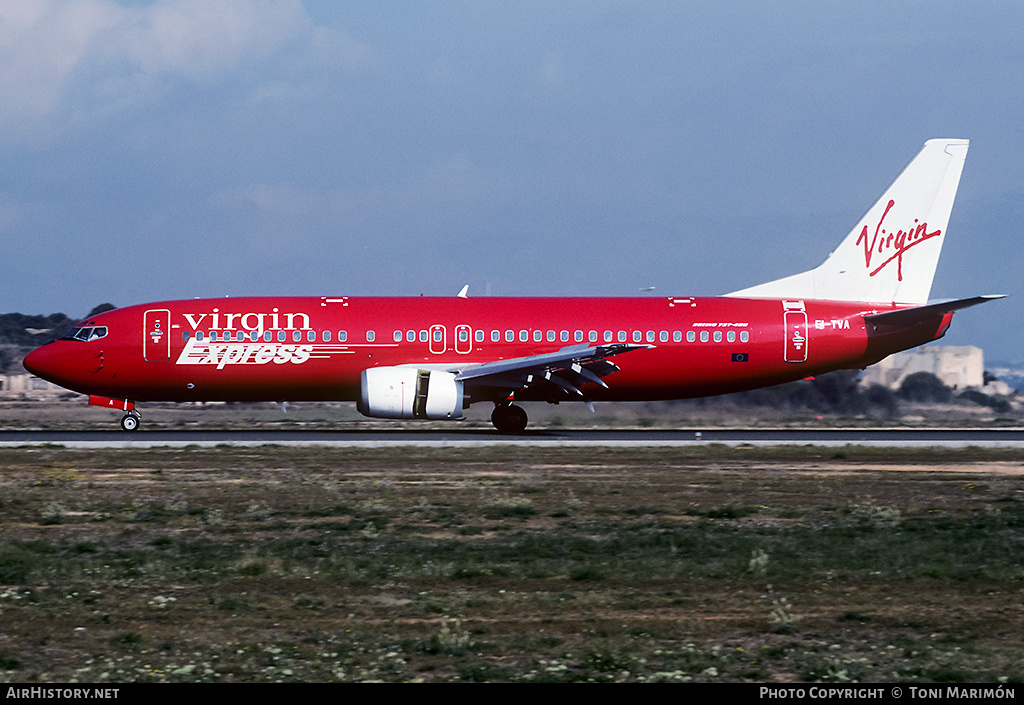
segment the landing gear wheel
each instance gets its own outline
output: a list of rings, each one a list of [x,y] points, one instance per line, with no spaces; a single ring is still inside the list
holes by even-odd
[[[520,407],[509,404],[497,405],[491,415],[491,422],[500,433],[516,434],[521,433],[525,430],[528,422],[528,418],[526,412]]]
[[[140,416],[134,413],[130,413],[123,416],[120,421],[121,428],[126,431],[133,431],[137,429],[140,423]]]

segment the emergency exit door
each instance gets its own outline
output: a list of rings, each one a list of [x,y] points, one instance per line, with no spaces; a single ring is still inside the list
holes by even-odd
[[[144,317],[144,327],[143,346],[144,360],[151,362],[161,362],[170,360],[170,311],[166,309],[146,310]]]
[[[785,345],[784,358],[787,363],[801,363],[807,361],[808,327],[804,301],[791,302],[783,300],[785,328]]]

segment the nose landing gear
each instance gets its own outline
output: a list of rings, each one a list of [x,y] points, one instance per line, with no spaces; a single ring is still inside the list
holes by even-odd
[[[120,420],[121,428],[126,431],[136,431],[140,423],[141,417],[138,411],[132,410],[125,414]]]
[[[126,412],[120,421],[121,428],[126,431],[133,431],[137,429],[140,423],[141,416],[135,409],[135,402],[129,399],[108,397],[95,395],[90,395],[88,402],[90,406],[97,406],[114,410],[122,410]]]

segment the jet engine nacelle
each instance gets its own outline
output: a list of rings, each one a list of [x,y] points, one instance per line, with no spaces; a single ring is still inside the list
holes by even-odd
[[[368,417],[402,419],[463,419],[464,400],[463,383],[455,379],[455,375],[446,371],[417,369],[413,367],[378,367],[364,370],[361,374],[361,394],[357,406],[360,413]]]

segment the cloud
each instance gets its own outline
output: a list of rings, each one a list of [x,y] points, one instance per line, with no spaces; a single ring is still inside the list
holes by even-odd
[[[0,130],[14,136],[37,133],[43,127],[56,130],[63,120],[150,101],[161,94],[161,88],[180,82],[200,85],[225,78],[244,68],[263,65],[295,42],[303,42],[311,61],[353,61],[359,52],[345,36],[314,26],[300,0],[160,0],[144,6],[126,6],[112,0],[6,0],[0,4],[0,108]]]
[[[124,60],[131,66],[147,74],[170,73],[194,79],[205,79],[229,71],[242,62],[266,59],[282,45],[308,29],[311,23],[298,0],[165,0],[130,13],[127,21],[122,24],[110,49],[114,58]]]
[[[112,3],[83,0],[79,2],[60,2],[56,0],[11,0],[0,5],[0,91],[5,97],[2,108],[4,121],[21,117],[30,118],[39,117],[54,110],[71,75],[89,53],[96,37],[121,21],[127,10]]]

